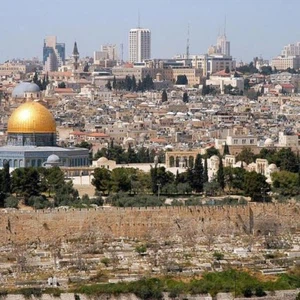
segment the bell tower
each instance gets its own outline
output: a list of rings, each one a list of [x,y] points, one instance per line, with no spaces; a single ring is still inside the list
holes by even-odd
[[[78,70],[79,64],[79,53],[77,45],[77,42],[75,41],[72,54],[73,62],[73,70],[76,71]]]

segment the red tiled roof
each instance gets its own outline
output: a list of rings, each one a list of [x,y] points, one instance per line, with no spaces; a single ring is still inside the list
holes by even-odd
[[[87,134],[87,136],[92,137],[104,137],[102,138],[108,137],[106,138],[110,137],[108,135],[103,133],[95,132],[96,133],[91,133]]]
[[[282,88],[294,88],[294,85],[290,84],[281,84]]]

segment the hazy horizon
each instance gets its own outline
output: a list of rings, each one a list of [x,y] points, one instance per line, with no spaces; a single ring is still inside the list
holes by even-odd
[[[108,1],[96,0],[55,0],[51,1],[39,0],[17,1],[1,3],[3,13],[0,23],[2,29],[0,55],[0,62],[15,58],[31,58],[36,56],[42,58],[43,39],[48,35],[57,35],[57,41],[66,43],[66,56],[70,56],[75,39],[81,56],[92,56],[94,51],[99,50],[101,45],[109,43],[119,46],[122,42],[124,46],[124,61],[128,56],[128,34],[130,29],[138,26],[138,13],[140,13],[140,26],[151,30],[152,36],[152,58],[169,58],[177,54],[184,54],[186,50],[187,31],[188,23],[190,24],[190,54],[201,54],[206,53],[209,46],[216,43],[218,33],[224,31],[224,23],[226,15],[226,35],[231,44],[231,55],[238,61],[248,62],[255,56],[261,56],[266,59],[271,59],[280,53],[284,45],[300,41],[300,32],[298,28],[298,14],[300,3],[295,0],[188,0],[184,1],[174,0],[112,0]]]

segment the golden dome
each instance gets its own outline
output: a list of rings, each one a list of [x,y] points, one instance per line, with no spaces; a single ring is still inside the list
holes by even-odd
[[[46,108],[41,104],[37,102],[26,102],[18,107],[12,114],[8,121],[8,127],[7,132],[10,133],[56,133],[56,126],[55,121],[52,115],[47,108]]]

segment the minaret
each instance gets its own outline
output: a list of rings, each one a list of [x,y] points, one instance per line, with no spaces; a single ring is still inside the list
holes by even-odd
[[[79,61],[79,54],[77,46],[77,42],[75,41],[73,50],[72,54],[73,60],[73,65],[74,71],[77,71],[79,64],[78,59]]]

